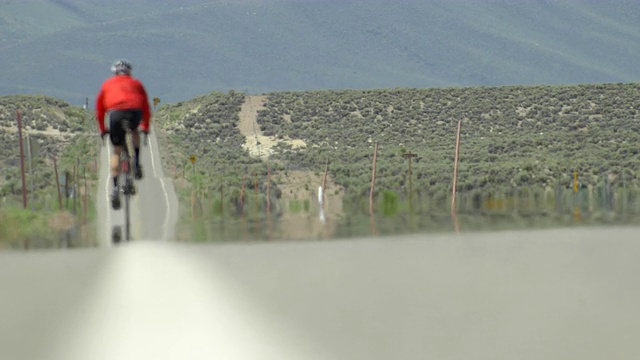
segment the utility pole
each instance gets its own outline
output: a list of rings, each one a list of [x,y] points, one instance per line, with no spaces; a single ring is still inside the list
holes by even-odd
[[[86,224],[88,216],[87,217],[88,205],[88,188],[86,174],[86,163],[85,166],[83,170],[84,188],[83,205],[83,224]]]
[[[32,160],[32,152],[31,139],[28,133],[26,134],[27,138],[27,149],[29,166],[30,182],[30,191],[29,191],[32,195],[33,197],[34,187],[34,178]]]
[[[24,149],[23,144],[22,133],[21,114],[19,110],[17,110],[17,120],[18,132],[20,152],[21,170],[22,186],[22,190],[23,206],[26,210],[27,206],[27,194],[25,177],[24,158]]]
[[[77,208],[78,198],[79,188],[78,184],[79,162],[79,157],[77,157],[77,160],[73,170],[73,185],[72,189],[73,197],[73,213],[77,218]]]
[[[54,165],[54,169],[56,180],[56,184],[58,196],[59,206],[59,207],[61,211],[63,207],[62,202],[61,191],[60,187],[59,176],[57,166],[56,157],[52,155],[53,165]]]
[[[369,202],[370,204],[370,215],[373,219],[373,199],[375,180],[376,171],[377,155],[377,149],[378,145],[379,144],[375,143],[374,148],[373,160],[372,165],[372,176],[371,181]]]
[[[240,195],[240,206],[242,215],[244,218],[244,194],[246,179],[246,172],[243,177],[243,180]]]
[[[65,191],[65,209],[67,210],[69,209],[69,205],[70,189],[69,190],[70,183],[69,185],[71,175],[70,174],[70,173],[67,169],[65,172],[65,181],[64,185]]]
[[[257,173],[254,169],[253,173],[254,181],[254,190],[255,206],[256,214],[258,210],[258,186]]]
[[[326,180],[328,172],[328,165],[329,161],[327,158],[325,165],[325,169],[322,182],[322,196],[320,200],[322,209],[324,209],[324,200],[325,194]]]
[[[457,176],[458,174],[459,151],[460,143],[461,121],[458,121],[455,150],[454,165],[453,183],[452,188],[452,194],[451,211],[452,215],[455,215],[456,211],[455,207],[456,201]]]
[[[270,216],[270,181],[271,175],[270,168],[270,164],[271,163],[267,162],[267,185],[266,200],[267,212],[267,216]]]
[[[411,169],[412,158],[413,158],[417,156],[417,154],[408,152],[409,153],[406,153],[402,154],[403,157],[408,159],[408,167],[409,187],[409,202],[410,212],[412,209],[412,167]]]

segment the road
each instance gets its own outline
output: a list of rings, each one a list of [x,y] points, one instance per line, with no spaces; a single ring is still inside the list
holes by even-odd
[[[173,195],[166,192],[171,187],[154,168],[155,154],[143,160],[148,173],[135,206],[137,219],[145,223],[135,231],[139,239],[123,246],[86,249],[0,253],[0,359],[24,360],[113,359],[368,359],[640,359],[636,336],[640,323],[640,288],[637,284],[640,267],[640,228],[581,228],[534,231],[429,235],[325,241],[252,243],[207,245],[178,243],[171,241]],[[158,146],[153,140],[149,151],[153,153]],[[113,222],[119,218],[113,213],[108,213]],[[107,207],[105,191],[102,207]]]
[[[286,242],[216,245],[201,245],[141,240],[118,248],[6,253],[0,253],[0,310],[0,359],[443,359],[631,359],[640,357],[636,336],[640,324],[638,275],[640,271],[638,228],[606,229],[585,229],[423,236],[296,243]]]
[[[149,137],[148,145],[141,148],[141,163],[145,172],[145,177],[137,182],[138,194],[133,198],[131,203],[132,237],[136,239],[148,239],[169,240],[173,238],[178,214],[178,204],[172,182],[164,176],[162,169],[158,142],[152,131]],[[100,182],[98,188],[97,203],[99,218],[107,220],[99,224],[99,245],[108,247],[111,243],[111,227],[116,226],[122,226],[124,222],[124,209],[116,211],[110,209],[108,198],[112,188],[108,166],[109,146],[104,146],[101,151]]]

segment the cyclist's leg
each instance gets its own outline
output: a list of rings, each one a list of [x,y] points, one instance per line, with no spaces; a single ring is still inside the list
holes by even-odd
[[[137,109],[133,109],[130,111],[131,117],[130,123],[132,132],[132,141],[134,149],[134,159],[136,171],[135,176],[138,180],[142,178],[142,167],[140,163],[140,134],[138,130],[142,117],[142,111]]]
[[[120,156],[123,149],[124,137],[124,130],[122,126],[122,122],[124,118],[124,112],[116,110],[109,113],[110,124],[110,140],[112,145],[113,151],[111,155],[111,174],[113,183],[112,204],[114,208],[119,208],[119,197],[118,180],[120,168],[119,164],[120,160]]]
[[[139,164],[139,159],[140,139],[140,133],[136,130],[135,129],[132,133],[132,140],[136,158],[136,166],[140,165]]]
[[[117,186],[118,182],[117,177],[118,179],[119,171],[119,163],[122,150],[122,146],[116,145],[115,146],[112,141],[112,145],[113,151],[111,155],[110,163],[111,167],[111,175],[113,179],[114,186]]]
[[[113,149],[113,152],[111,156],[111,174],[114,179],[114,185],[117,185],[117,178],[119,174],[119,160],[123,148],[125,136],[125,132],[122,125],[125,115],[124,111],[115,110],[110,112],[109,116],[110,120],[110,138]]]

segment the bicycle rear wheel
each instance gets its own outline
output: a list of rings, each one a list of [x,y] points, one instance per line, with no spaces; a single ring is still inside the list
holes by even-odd
[[[125,142],[128,164],[128,172],[125,173],[125,205],[125,237],[126,241],[131,241],[131,227],[130,204],[130,197],[137,191],[135,190],[134,175],[136,170],[135,165],[135,153],[132,136],[132,131],[128,128],[128,124],[126,124]]]
[[[130,195],[126,194],[124,197],[124,202],[125,202],[124,206],[125,226],[125,240],[130,242],[131,238],[131,232],[130,227],[131,229],[130,212],[130,203],[129,199]]]

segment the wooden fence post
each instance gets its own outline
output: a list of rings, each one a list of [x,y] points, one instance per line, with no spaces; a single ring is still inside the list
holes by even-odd
[[[374,151],[372,169],[372,177],[370,191],[370,215],[373,216],[373,197],[375,181],[376,168],[377,156],[377,148],[378,144],[376,142],[374,146]]]
[[[22,184],[22,192],[23,206],[26,210],[27,206],[27,195],[25,175],[24,152],[22,133],[21,114],[19,110],[16,111],[17,117],[17,122],[20,153],[21,172]]]
[[[453,183],[452,188],[452,192],[451,213],[454,215],[456,211],[455,207],[456,203],[456,194],[457,182],[458,168],[459,154],[460,142],[461,120],[459,120],[457,130],[455,150],[454,165]]]

